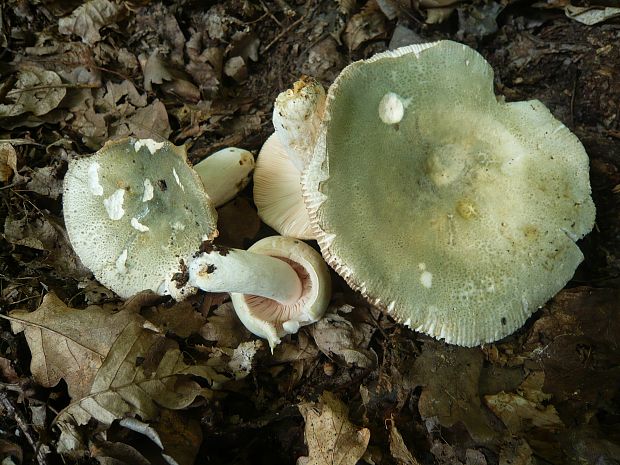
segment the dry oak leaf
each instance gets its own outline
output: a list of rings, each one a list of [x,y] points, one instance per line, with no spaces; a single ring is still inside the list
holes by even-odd
[[[479,394],[479,384],[483,360],[482,352],[477,348],[468,348],[453,346],[448,346],[440,342],[428,340],[424,345],[421,355],[415,360],[412,372],[409,376],[413,380],[415,385],[423,386],[418,403],[418,407],[421,417],[426,420],[434,419],[443,427],[450,428],[459,422],[463,423],[472,438],[479,442],[486,443],[494,441],[499,434],[493,426],[484,411]]]
[[[369,368],[375,365],[377,360],[376,354],[368,348],[375,328],[367,322],[355,320],[353,312],[355,308],[349,305],[343,305],[339,307],[330,307],[322,319],[308,328],[319,349],[329,357],[336,355],[342,357],[347,364],[355,365],[360,368]]]
[[[6,95],[6,99],[12,103],[0,104],[0,117],[11,117],[23,114],[29,112],[37,116],[44,115],[57,107],[66,94],[66,88],[62,86],[61,78],[55,72],[34,67],[20,70],[17,75],[17,80],[14,86]]]
[[[308,446],[309,453],[308,457],[300,457],[296,465],[355,465],[364,454],[367,448],[370,437],[370,430],[366,428],[358,428],[348,420],[348,409],[345,404],[338,399],[330,391],[324,391],[318,403],[301,403],[298,407],[305,420],[305,440]]]
[[[100,29],[115,23],[125,11],[124,7],[108,0],[91,0],[75,9],[69,17],[59,18],[58,29],[61,34],[69,35],[74,34],[82,38],[82,41],[88,44],[94,44],[101,40]]]
[[[69,393],[72,398],[80,398],[88,394],[93,380],[113,343],[127,324],[140,318],[138,315],[126,312],[116,312],[97,306],[92,306],[82,310],[74,309],[67,306],[53,293],[48,293],[37,310],[29,313],[20,309],[10,312],[11,326],[14,333],[24,332],[32,354],[31,371],[36,382],[46,387],[53,387],[63,378],[67,382]]]
[[[138,414],[144,422],[157,418],[161,407],[175,410],[187,407],[199,395],[209,398],[211,391],[194,381],[191,376],[197,376],[210,380],[217,376],[211,368],[204,366],[191,366],[186,364],[176,342],[144,327],[144,323],[133,321],[126,325],[110,349],[108,355],[93,380],[90,392],[82,398],[77,399],[59,413],[56,422],[87,424],[92,417],[106,425],[111,424],[114,420]]]

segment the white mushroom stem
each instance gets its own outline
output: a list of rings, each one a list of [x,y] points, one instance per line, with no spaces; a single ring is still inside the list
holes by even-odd
[[[239,293],[259,296],[274,300],[284,304],[291,304],[298,301],[302,293],[302,286],[300,278],[292,267],[284,261],[270,256],[256,254],[242,250],[213,247],[210,251],[202,253],[191,261],[189,265],[189,284],[208,292],[222,292]]]
[[[241,191],[246,187],[251,178],[251,174],[255,166],[253,154],[246,150],[232,147],[226,148],[214,153],[195,165],[194,169],[200,178],[207,193],[216,207],[220,206],[233,199]]]

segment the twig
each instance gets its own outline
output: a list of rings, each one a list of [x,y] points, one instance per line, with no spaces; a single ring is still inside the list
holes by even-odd
[[[314,13],[315,9],[314,7],[311,11],[308,7],[309,1],[306,4],[306,11],[303,16],[302,16],[280,32],[262,51],[261,53],[265,53],[276,43],[284,36],[294,28],[305,20],[312,13]]]
[[[12,416],[16,423],[35,452],[38,465],[49,465],[45,454],[39,446],[40,444],[33,439],[27,420],[24,417],[14,406],[8,397],[5,392],[0,391],[0,406],[2,406],[8,415]]]

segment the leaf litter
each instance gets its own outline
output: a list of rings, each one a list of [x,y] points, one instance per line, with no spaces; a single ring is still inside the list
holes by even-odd
[[[555,1],[529,8],[517,1],[300,1],[221,2],[205,7],[192,2],[118,2],[92,0],[81,5],[52,1],[40,5],[17,1],[3,9],[1,35],[6,61],[0,91],[0,126],[4,131],[0,148],[0,315],[10,315],[16,337],[5,323],[0,329],[0,448],[21,462],[59,463],[58,451],[65,451],[65,461],[96,460],[100,463],[236,463],[304,463],[423,463],[457,464],[612,463],[619,460],[619,349],[616,343],[620,257],[618,126],[620,54],[612,4]],[[592,161],[592,185],[598,209],[597,230],[581,244],[587,259],[572,283],[582,285],[562,292],[513,337],[475,350],[449,347],[402,328],[361,301],[334,275],[336,292],[327,319],[284,340],[272,355],[241,326],[226,298],[198,295],[181,304],[142,294],[123,304],[84,270],[66,242],[60,204],[62,179],[68,160],[96,151],[107,139],[132,134],[142,137],[165,137],[188,146],[193,163],[223,147],[235,143],[256,152],[269,134],[273,99],[303,72],[329,84],[347,63],[393,46],[451,37],[476,46],[496,69],[496,87],[511,100],[541,99],[582,139]],[[221,210],[221,243],[243,247],[273,232],[258,222],[248,190]]]

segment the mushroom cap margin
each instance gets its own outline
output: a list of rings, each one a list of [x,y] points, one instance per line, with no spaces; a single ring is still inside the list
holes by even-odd
[[[579,140],[538,101],[498,103],[493,92],[493,70],[474,49],[448,41],[399,48],[347,66],[328,91],[325,122],[310,163],[302,174],[303,195],[325,259],[352,287],[406,325],[447,342],[467,346],[498,340],[520,327],[529,316],[565,285],[584,256],[573,242],[592,229],[595,211],[590,195],[587,156]],[[485,134],[473,138],[472,146],[479,142],[491,155],[487,161],[482,153],[479,158],[492,171],[500,171],[509,188],[485,177],[484,169],[476,168],[479,187],[472,190],[481,205],[464,196],[416,231],[408,227],[422,213],[417,203],[394,215],[381,216],[374,228],[359,229],[364,219],[343,213],[365,203],[364,191],[390,193],[367,210],[381,213],[404,198],[423,198],[429,205],[427,211],[435,207],[433,195],[456,199],[447,188],[471,169],[471,159],[462,158],[451,134],[466,135],[472,123]],[[377,134],[351,121],[375,121],[376,108],[383,94],[396,91],[410,102],[403,121],[395,128],[378,123],[373,126],[390,134],[391,139],[379,141]],[[417,162],[428,174],[423,180],[406,178],[407,170],[392,153],[394,147],[422,139],[426,159]],[[357,169],[372,170],[381,153],[388,161],[375,178],[361,177],[354,186],[345,183]],[[394,74],[401,56],[409,57],[407,78],[398,83],[381,84],[381,78]],[[486,237],[500,236],[498,244],[482,240],[470,224],[483,223]],[[335,140],[328,131],[343,128],[345,120],[349,137],[344,137],[349,144]],[[545,209],[561,201],[558,218],[547,222]],[[364,88],[350,80],[359,76],[375,83],[374,89]],[[440,241],[450,242],[450,235],[466,253],[459,258],[456,244],[436,248]],[[444,145],[435,155],[429,140],[443,137]],[[520,176],[538,179],[534,186],[513,181]],[[328,158],[328,153],[338,150],[336,159],[348,158],[344,166]],[[364,159],[360,148],[374,146],[377,150]],[[451,100],[461,86],[469,87],[465,95]],[[494,146],[508,146],[507,154],[496,155]],[[372,103],[365,105],[355,97],[364,94]],[[414,93],[411,87],[423,80],[421,92]],[[531,161],[542,157],[546,170]],[[547,190],[553,194],[538,196],[529,193]],[[479,118],[482,111],[489,111],[493,118]],[[333,199],[339,184],[342,188],[339,199]],[[443,127],[443,133],[433,135],[434,127]],[[342,226],[347,223],[355,225],[354,232]],[[387,192],[384,186],[402,186]],[[367,260],[374,260],[371,267],[363,267]],[[390,65],[381,70],[379,61]],[[463,111],[473,104],[476,111]],[[348,244],[354,244],[353,250],[346,250]],[[526,201],[518,200],[523,193]],[[389,258],[383,252],[391,250]],[[536,212],[530,215],[533,204]]]

